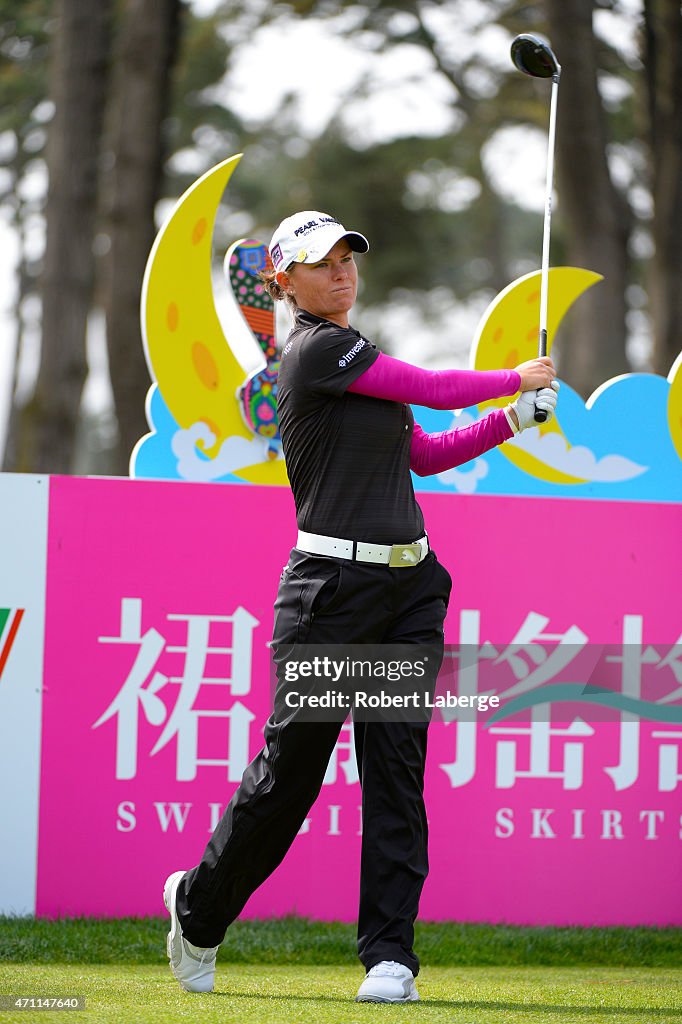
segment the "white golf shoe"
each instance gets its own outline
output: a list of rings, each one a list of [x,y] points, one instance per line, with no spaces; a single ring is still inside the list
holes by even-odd
[[[163,900],[171,919],[171,927],[167,940],[167,954],[169,958],[171,971],[183,989],[189,992],[199,992],[204,993],[213,991],[218,947],[203,948],[192,945],[183,936],[176,910],[176,901],[177,887],[185,872],[177,871],[169,876],[164,884]]]
[[[405,965],[392,961],[382,961],[370,969],[360,987],[356,998],[356,1002],[390,1003],[418,1001],[420,997],[417,991],[413,974]]]

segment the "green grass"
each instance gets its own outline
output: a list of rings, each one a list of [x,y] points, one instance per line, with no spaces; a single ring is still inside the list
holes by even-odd
[[[419,923],[416,945],[423,963],[418,982],[422,1003],[397,1006],[356,1005],[353,998],[364,973],[356,958],[354,925],[316,923],[294,918],[274,921],[238,922],[230,928],[219,954],[216,992],[205,996],[183,993],[169,974],[164,951],[167,920],[154,918],[117,920],[71,919],[52,922],[0,917],[0,994],[86,997],[86,1011],[69,1018],[77,1024],[165,1024],[196,1021],[205,1024],[374,1024],[380,1020],[392,1024],[576,1024],[665,1024],[682,1021],[682,929],[562,929]],[[53,1013],[23,1011],[0,1014],[0,1024],[6,1021],[54,1023]]]
[[[362,973],[356,967],[270,966],[259,965],[223,967],[218,976],[216,991],[209,995],[192,995],[181,992],[164,967],[107,965],[86,967],[73,965],[17,966],[3,968],[0,985],[3,991],[85,995],[86,1010],[69,1018],[76,1024],[168,1024],[193,1020],[205,1024],[370,1024],[399,1021],[403,1024],[578,1024],[664,1024],[682,1020],[682,970],[654,971],[645,969],[509,968],[429,968],[419,978],[422,1003],[397,1006],[355,1004],[353,1000]],[[54,1016],[36,1012],[6,1015],[19,1021],[54,1021]]]
[[[682,928],[531,928],[445,923],[417,923],[416,947],[423,964],[435,966],[584,966],[664,967],[682,965]],[[0,962],[29,963],[93,963],[165,964],[165,937],[168,929],[167,918],[122,919],[108,920],[85,918],[50,921],[0,916]],[[256,963],[316,965],[337,964],[357,965],[354,924],[312,922],[298,917],[273,920],[239,921],[230,927],[220,952],[220,961],[238,964]]]

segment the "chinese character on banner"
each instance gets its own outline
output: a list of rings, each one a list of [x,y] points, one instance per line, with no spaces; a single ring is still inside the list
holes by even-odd
[[[209,686],[228,688],[233,697],[250,693],[253,631],[260,622],[241,606],[231,615],[170,614],[166,619],[185,624],[185,643],[171,646],[159,631],[153,628],[142,633],[142,601],[138,598],[123,598],[121,604],[120,636],[102,636],[97,639],[102,644],[130,645],[137,648],[136,656],[125,680],[113,701],[93,725],[96,729],[114,716],[117,720],[116,745],[116,779],[131,779],[137,775],[140,707],[147,723],[163,729],[150,753],[154,755],[177,737],[176,777],[178,781],[192,781],[201,765],[222,766],[226,768],[228,781],[239,781],[248,762],[249,727],[255,716],[242,702],[236,701],[226,711],[223,698],[217,701],[218,707],[200,710],[194,707],[201,688]],[[199,758],[199,727],[201,719],[227,719],[226,756],[219,758]],[[156,667],[163,654],[183,655],[180,675],[165,674]],[[207,674],[208,656],[229,656],[229,671],[213,677]],[[166,686],[177,687],[177,697],[170,713],[158,693]],[[212,629],[224,632],[227,640],[219,645],[211,643]]]
[[[672,672],[676,684],[682,683],[682,635],[664,656],[660,656],[654,646],[643,644],[643,617],[639,615],[626,615],[623,620],[622,649],[619,655],[608,656],[606,660],[621,665],[621,694],[635,703],[654,703],[662,707],[676,703],[682,696],[682,686],[678,685],[667,695],[654,701],[642,701],[643,691],[642,675],[646,666],[655,666],[654,671],[668,670]],[[620,749],[618,765],[604,769],[612,780],[617,791],[633,786],[639,777],[641,734],[641,717],[638,713],[622,710],[620,718]],[[680,772],[678,743],[662,743],[659,752],[659,791],[671,793],[682,779]],[[669,731],[651,732],[654,739],[675,740],[682,738],[682,733]]]
[[[504,789],[512,788],[518,778],[543,779],[561,779],[564,790],[577,790],[584,784],[584,742],[595,730],[578,716],[566,727],[551,726],[549,706],[536,705],[531,712],[531,722],[526,726],[499,726],[491,728],[491,734],[503,736],[527,736],[529,742],[528,769],[519,769],[518,740],[506,739],[498,741],[496,753],[496,787]],[[509,699],[542,686],[558,676],[573,661],[588,642],[588,637],[578,626],[572,625],[563,633],[543,632],[549,622],[548,618],[536,612],[530,612],[511,642],[496,660],[495,665],[508,664],[517,682],[499,695],[501,700]],[[550,769],[552,745],[557,740],[566,741],[561,743],[561,768]],[[556,643],[550,653],[538,641]]]
[[[461,613],[459,649],[448,656],[458,659],[458,695],[471,697],[479,694],[479,664],[481,659],[491,660],[495,668],[508,668],[517,682],[498,693],[501,700],[509,699],[539,688],[561,674],[585,647],[589,639],[578,626],[572,625],[563,633],[544,632],[550,619],[536,612],[529,612],[513,639],[500,654],[490,642],[480,643],[480,612],[468,610]],[[552,727],[546,719],[548,710],[537,707],[532,711],[529,725],[490,728],[491,735],[527,736],[529,741],[528,770],[519,769],[518,739],[505,739],[497,743],[496,783],[499,788],[512,788],[518,778],[561,778],[565,789],[577,789],[583,784],[584,740],[595,731],[579,717],[566,728]],[[451,763],[440,765],[453,787],[465,785],[473,778],[476,768],[477,721],[458,721],[456,725],[456,759]],[[550,749],[553,741],[563,740],[563,763],[560,769],[550,771]],[[547,643],[555,644],[550,652],[546,648]]]

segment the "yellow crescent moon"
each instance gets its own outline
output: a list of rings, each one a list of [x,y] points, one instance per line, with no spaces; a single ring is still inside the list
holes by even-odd
[[[670,384],[670,390],[668,398],[667,409],[668,424],[670,435],[679,458],[682,460],[682,352],[674,362],[668,377]]]
[[[513,368],[521,362],[537,356],[541,271],[535,271],[516,280],[498,294],[482,316],[472,347],[472,365],[477,370]],[[548,354],[560,322],[574,301],[589,288],[602,279],[601,275],[584,269],[568,267],[558,267],[549,269],[548,298]],[[529,453],[512,445],[501,445],[498,450],[521,470],[546,481],[562,484],[585,483],[584,479],[571,476],[547,465]],[[541,433],[558,433],[570,445],[561,428],[556,415],[551,421],[539,426]],[[508,405],[508,397],[479,404],[479,409]]]
[[[235,339],[226,338],[216,310],[212,278],[212,237],[218,207],[229,180],[242,157],[238,154],[211,168],[183,194],[156,238],[148,259],[142,289],[142,335],[148,366],[172,415],[181,428],[187,429],[197,422],[205,423],[215,437],[215,443],[204,451],[209,458],[215,458],[226,439],[236,436],[251,441],[252,436],[243,421],[236,397],[237,390],[248,375],[232,349]],[[235,474],[254,483],[287,484],[284,460],[268,460],[234,470]]]

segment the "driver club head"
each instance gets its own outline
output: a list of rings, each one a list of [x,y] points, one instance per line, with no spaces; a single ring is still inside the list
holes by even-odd
[[[561,69],[556,57],[547,41],[538,36],[530,34],[521,34],[514,39],[511,46],[511,56],[514,64],[520,71],[530,76],[538,78],[550,78],[559,74]]]

